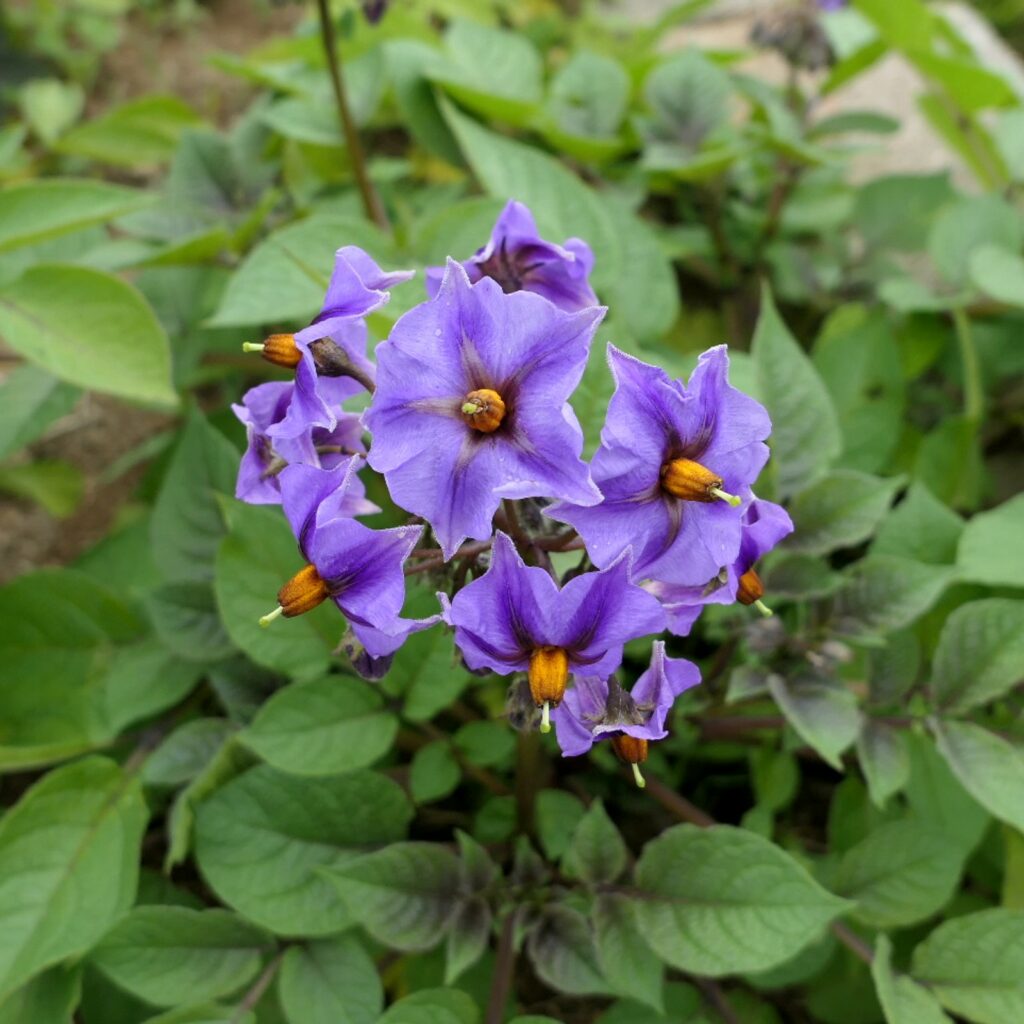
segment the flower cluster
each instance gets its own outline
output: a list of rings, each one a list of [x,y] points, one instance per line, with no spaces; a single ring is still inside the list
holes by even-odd
[[[666,655],[664,641],[653,642],[650,666],[628,693],[617,678],[625,643],[666,631],[685,636],[706,604],[740,602],[768,613],[755,563],[793,528],[785,511],[750,490],[768,457],[769,418],[762,406],[730,385],[725,346],[705,352],[687,384],[610,345],[607,358],[615,385],[598,451],[589,465],[583,458],[583,433],[569,400],[579,384],[604,313],[588,281],[594,254],[579,238],[555,245],[541,238],[529,209],[510,201],[487,243],[469,259],[426,270],[428,299],[402,316],[368,359],[366,317],[389,301],[390,290],[413,274],[384,272],[362,249],[340,248],[321,313],[305,329],[247,346],[295,377],[253,387],[234,410],[249,432],[235,493],[242,501],[281,504],[305,564],[279,590],[277,607],[260,622],[298,615],[330,598],[349,620],[352,665],[368,678],[380,678],[409,634],[446,623],[469,670],[511,676],[510,719],[555,733],[565,756],[580,755],[605,738],[638,777],[650,743],[666,736],[666,722],[676,696],[700,681],[694,664]],[[409,526],[373,530],[357,518],[374,512],[359,473],[381,473],[392,501],[411,515]],[[431,571],[449,587],[438,594],[439,613],[423,618],[403,617],[407,574]],[[361,418],[343,406],[361,390],[373,396]],[[564,570],[569,552],[581,552],[581,561]]]

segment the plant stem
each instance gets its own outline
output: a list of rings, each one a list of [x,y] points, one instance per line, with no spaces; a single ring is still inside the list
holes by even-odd
[[[832,933],[862,961],[870,965],[874,958],[874,952],[871,946],[863,939],[842,922],[836,921],[831,924]]]
[[[714,1007],[718,1014],[726,1024],[743,1024],[720,985],[710,979],[694,976],[693,979],[709,1003]]]
[[[511,990],[516,958],[514,942],[516,918],[516,913],[510,910],[506,914],[499,937],[489,997],[485,1017],[485,1024],[502,1024],[505,1016],[504,1011]]]
[[[980,368],[969,317],[963,308],[955,308],[952,314],[960,350],[964,382],[964,414],[966,419],[975,424],[980,423],[982,417],[984,398],[981,380]]]
[[[286,949],[282,949],[271,959],[253,984],[245,994],[232,1015],[230,1024],[238,1024],[259,1002],[272,982],[285,956]]]
[[[380,200],[368,173],[365,155],[348,102],[334,27],[329,8],[329,0],[317,0],[320,25],[320,32],[337,107],[339,118],[366,216],[384,231],[389,230],[389,223]]]

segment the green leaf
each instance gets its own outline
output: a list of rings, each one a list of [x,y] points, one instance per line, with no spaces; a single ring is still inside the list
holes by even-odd
[[[952,1024],[950,1018],[945,1015],[935,997],[925,988],[908,977],[895,973],[891,965],[892,945],[888,936],[880,935],[875,942],[875,956],[870,967],[877,994],[885,1015],[886,1024]]]
[[[516,741],[516,734],[503,722],[479,720],[467,723],[459,727],[453,737],[454,747],[460,751],[471,764],[488,767],[510,764],[515,751]]]
[[[536,794],[535,805],[536,825],[539,840],[544,853],[549,860],[554,861],[562,857],[568,848],[575,830],[585,813],[584,805],[577,797],[563,790],[545,789]]]
[[[932,916],[948,902],[956,890],[964,860],[964,851],[948,844],[943,832],[924,828],[916,820],[884,823],[844,854],[833,880],[833,887],[837,893],[856,902],[855,917],[868,926],[883,929],[905,927]]]
[[[199,117],[191,107],[173,95],[147,95],[112,108],[100,116],[75,127],[61,138],[57,147],[59,152],[87,158],[114,165],[134,167],[155,165],[169,160],[173,154],[184,129],[201,123]]]
[[[85,103],[85,96],[81,86],[74,82],[63,82],[55,78],[29,80],[19,91],[19,103],[24,118],[39,140],[50,148],[60,135],[76,121],[81,114]]]
[[[26,364],[15,368],[0,385],[0,460],[12,454],[43,435],[52,424],[72,410],[80,395],[79,390],[58,380],[52,375],[32,365]]]
[[[185,723],[173,731],[148,758],[142,769],[142,780],[149,786],[174,787],[188,783],[204,769],[221,747],[234,733],[234,726],[223,718],[199,718]]]
[[[0,189],[0,252],[38,242],[116,218],[152,202],[145,192],[96,181],[51,178],[17,184]]]
[[[1024,231],[1020,216],[1014,208],[996,194],[961,198],[945,208],[935,221],[928,240],[928,250],[933,261],[948,282],[961,286],[967,284],[970,276],[970,264],[974,250],[994,243],[1017,253],[1024,242]]]
[[[771,415],[773,426],[771,441],[778,495],[787,497],[824,475],[841,450],[840,431],[835,411],[826,387],[806,354],[796,342],[778,314],[770,293],[766,288],[763,297],[761,314],[751,347],[759,395]]]
[[[211,1003],[196,1006],[189,1006],[168,1011],[145,1020],[142,1024],[255,1024],[256,1017],[250,1012],[241,1012],[232,1006],[223,1006]]]
[[[789,548],[813,554],[825,554],[838,548],[854,546],[871,537],[885,516],[902,483],[900,478],[887,480],[854,470],[838,469],[798,492],[794,497],[789,510],[796,530],[786,544]]]
[[[69,1024],[81,998],[81,970],[76,966],[57,966],[36,976],[33,980],[9,996],[0,1007],[0,1024]]]
[[[953,772],[969,793],[989,812],[1020,831],[1024,831],[1024,751],[978,725],[967,722],[942,721],[933,723],[932,727],[938,748]]]
[[[80,266],[39,263],[0,289],[0,337],[13,349],[61,379],[77,385],[143,403],[166,407],[176,406],[178,399],[171,382],[170,352],[167,336],[147,303],[134,288],[112,275]]]
[[[912,814],[930,827],[941,829],[950,843],[968,851],[977,846],[991,820],[983,808],[970,796],[927,736],[908,733],[905,737],[911,756],[911,772],[906,789],[906,796]]]
[[[877,28],[882,37],[894,48],[912,50],[928,50],[934,33],[932,14],[921,0],[907,0],[898,4],[889,4],[882,0],[855,0],[855,7],[866,16]]]
[[[728,121],[730,111],[729,102],[733,89],[728,74],[699,50],[687,49],[658,65],[645,79],[643,89],[644,97],[653,114],[657,137],[679,143],[691,151],[696,150],[713,131]]]
[[[459,902],[448,929],[445,941],[445,984],[452,984],[467,970],[480,960],[486,951],[490,937],[493,915],[487,899],[482,897],[473,897]]]
[[[1024,1017],[1024,912],[997,908],[970,914],[947,921],[934,930],[915,950],[912,965],[912,976],[931,990],[945,1008],[979,1024],[1004,1024]]]
[[[300,679],[322,676],[327,671],[329,651],[343,631],[344,623],[332,603],[299,617],[273,623],[269,628],[261,628],[258,623],[260,617],[273,609],[279,588],[303,566],[291,531],[279,509],[237,504],[230,506],[230,533],[222,542],[216,556],[214,585],[217,603],[224,626],[234,643],[256,663]]]
[[[412,721],[427,721],[451,704],[470,682],[471,676],[464,667],[456,662],[453,647],[447,633],[437,628],[411,635],[396,654],[390,670],[383,683],[388,694],[403,697],[403,716]],[[423,615],[436,609],[436,598],[431,606],[422,608]]]
[[[861,719],[855,695],[843,685],[813,678],[798,679],[791,682],[774,673],[768,679],[769,691],[790,724],[803,740],[815,749],[825,761],[838,771],[842,770],[841,754],[854,743],[860,729]]]
[[[602,974],[615,994],[633,999],[659,1011],[662,1009],[663,965],[650,949],[638,927],[634,910],[635,903],[627,896],[615,893],[600,893],[595,901],[591,912],[598,958]]]
[[[219,897],[253,922],[285,935],[319,936],[339,932],[351,921],[333,886],[318,874],[318,869],[344,865],[368,847],[401,840],[413,810],[398,785],[375,773],[361,770],[338,776],[313,779],[285,775],[267,766],[259,766],[235,778],[199,805],[196,817],[196,858],[202,874]]]
[[[882,310],[868,312],[862,306],[844,306],[831,316],[814,344],[813,362],[825,382],[835,404],[843,440],[842,464],[853,469],[877,472],[887,467],[899,441],[905,405],[905,388],[898,346],[890,320]]]
[[[923,483],[914,481],[903,499],[882,522],[871,548],[872,553],[909,557],[928,564],[950,564],[955,561],[958,542],[964,527],[963,520],[951,509],[937,499]]]
[[[545,909],[527,939],[526,949],[538,977],[557,991],[575,995],[605,994],[609,990],[598,960],[594,935],[586,919],[580,912],[557,902]]]
[[[902,732],[879,721],[865,719],[857,740],[857,755],[872,800],[879,809],[883,808],[891,796],[903,789],[910,777],[910,758]]]
[[[420,990],[394,1003],[376,1024],[476,1024],[479,1020],[479,1011],[471,998],[460,990],[436,988]]]
[[[568,877],[577,878],[594,887],[612,883],[621,875],[627,866],[628,850],[619,831],[606,812],[601,800],[594,800],[572,832],[571,840],[563,856],[563,869]]]
[[[110,704],[110,671],[120,655],[133,649],[142,635],[142,624],[118,597],[84,575],[68,570],[46,570],[19,578],[0,590],[0,711],[4,725],[0,745],[0,771],[30,767],[80,754],[109,740],[117,730],[115,715],[125,711]]]
[[[675,321],[679,308],[678,289],[672,269],[652,229],[613,197],[592,191],[556,159],[528,145],[494,134],[446,103],[441,108],[478,180],[489,194],[504,201],[512,195],[532,208],[543,236],[558,242],[573,236],[583,238],[595,251],[594,287],[616,312],[631,333],[641,339],[660,335]]]
[[[452,21],[444,36],[446,59],[439,59],[428,66],[427,75],[468,108],[483,115],[522,125],[541,101],[542,65],[540,55],[528,38],[519,33],[497,29],[459,18]]]
[[[547,109],[553,121],[560,131],[577,138],[604,139],[615,136],[622,122],[629,99],[630,83],[628,75],[621,64],[609,57],[585,50],[577,50],[551,80]]]
[[[410,767],[409,785],[412,796],[416,803],[426,803],[441,799],[449,795],[458,786],[461,776],[461,771],[447,741],[438,740],[427,744],[415,752]]]
[[[229,912],[215,909],[204,910],[167,906],[144,906],[135,908],[109,931],[90,955],[90,961],[122,988],[154,1005],[169,1007],[180,1005],[183,995],[190,1001],[205,1001],[229,994],[251,980],[260,968],[261,954],[273,945],[270,937]]]
[[[188,417],[157,497],[149,524],[154,558],[166,579],[178,581],[183,580],[204,581],[212,578],[214,557],[226,532],[218,494],[233,494],[239,461],[238,451],[194,409]]]
[[[277,229],[250,251],[228,284],[216,312],[206,326],[235,326],[258,327],[266,324],[279,325],[310,320],[320,310],[333,266],[335,250],[344,245],[355,244],[374,254],[374,258],[383,263],[391,262],[393,246],[374,226],[365,221],[338,217],[318,216]]]
[[[944,624],[933,662],[931,688],[934,698],[945,711],[961,713],[1000,697],[1011,690],[1024,673],[1024,601],[993,598],[968,603],[954,610]]]
[[[231,655],[234,649],[220,622],[211,583],[203,581],[182,580],[165,584],[149,593],[145,601],[147,612],[157,635],[165,646],[182,660],[204,663],[218,661]]]
[[[10,466],[0,466],[0,491],[38,503],[49,515],[59,519],[72,515],[79,506],[85,490],[85,479],[81,471],[73,465],[63,461],[38,460],[30,463]]]
[[[391,947],[405,951],[418,951],[432,948],[440,941],[449,925],[460,883],[459,859],[439,844],[421,842],[397,844],[321,872],[335,885],[350,913],[375,939]]]
[[[124,774],[116,764],[103,758],[89,758],[54,770],[30,788],[0,820],[0,923],[5,939],[0,955],[0,1000],[45,968],[89,949],[131,904],[137,884],[140,846],[148,815],[138,779]]]
[[[288,1024],[375,1024],[383,1008],[383,989],[373,960],[355,936],[349,934],[290,948],[283,961],[278,984],[279,999]]]
[[[986,244],[978,247],[971,252],[969,260],[969,274],[972,283],[983,292],[996,300],[1011,306],[1024,308],[1024,259],[1018,252],[999,245]]]
[[[835,605],[836,627],[843,634],[856,637],[865,637],[890,633],[910,624],[932,607],[955,576],[954,570],[944,567],[932,566],[897,556],[872,554],[854,565],[847,573],[844,585],[837,595]]]
[[[328,675],[320,680],[294,684],[279,691],[263,706],[250,726],[240,734],[240,740],[264,760],[278,769],[298,775],[328,775],[368,766],[381,757],[390,749],[398,728],[396,717],[384,708],[384,701],[377,690],[360,680]]]
[[[637,919],[644,938],[667,964],[688,972],[711,976],[767,969],[783,963],[820,935],[825,926],[848,907],[847,903],[822,889],[797,862],[771,843],[747,831],[722,825],[703,829],[682,824],[669,829],[645,846],[636,868],[636,882],[643,896],[636,904]]]
[[[973,516],[965,526],[957,552],[957,566],[962,580],[994,586],[1003,585],[1017,587],[1024,585],[1024,546],[1019,541],[1024,532],[1024,494],[1014,497],[993,509]]]

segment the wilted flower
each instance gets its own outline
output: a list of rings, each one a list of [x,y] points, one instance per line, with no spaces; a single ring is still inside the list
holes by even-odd
[[[371,658],[380,658],[397,650],[411,632],[422,630],[438,621],[438,616],[416,621],[400,617],[405,597],[404,562],[424,530],[419,525],[374,531],[344,513],[351,500],[347,493],[354,483],[356,458],[352,458],[330,471],[302,465],[290,466],[280,474],[282,505],[307,564],[279,590],[277,608],[260,622],[263,626],[279,616],[291,617],[309,611],[330,597],[346,616],[354,634]]]
[[[630,582],[628,553],[601,572],[590,572],[572,579],[561,590],[546,570],[525,565],[510,539],[500,531],[495,538],[492,565],[484,576],[462,589],[449,604],[446,594],[439,594],[447,623],[455,628],[455,640],[471,668],[488,668],[500,674],[527,670],[533,702],[543,709],[542,729],[547,731],[549,710],[561,702],[570,672],[608,677],[620,664],[625,642],[664,629],[664,614],[655,598]]]
[[[683,692],[701,682],[697,665],[683,659],[674,659],[666,656],[663,642],[654,642],[651,663],[630,692],[625,691],[615,678],[605,679],[599,675],[577,674],[562,703],[553,714],[558,740],[565,757],[585,754],[595,742],[606,739],[611,741],[621,759],[632,765],[638,785],[644,785],[638,766],[646,759],[648,743],[666,737],[665,720],[676,698]]]
[[[552,495],[584,506],[601,500],[582,459],[583,433],[567,400],[582,376],[593,334],[605,311],[601,306],[566,314],[538,296],[523,292],[507,295],[489,278],[471,285],[463,268],[451,260],[438,296],[408,312],[397,322],[388,340],[378,347],[378,384],[364,421],[373,435],[369,464],[384,475],[392,498],[401,506],[429,521],[448,559],[467,536],[481,540],[491,537],[491,520],[502,499]]]
[[[743,514],[740,550],[734,562],[722,568],[703,585],[685,586],[655,582],[647,583],[646,588],[661,600],[668,616],[668,629],[679,636],[686,636],[707,603],[730,604],[737,600],[744,604],[758,606],[763,613],[771,614],[761,601],[764,591],[763,585],[754,567],[757,561],[793,531],[793,524],[785,509],[769,501],[754,498]]]
[[[574,526],[582,536],[593,561],[601,567],[610,563],[630,544],[635,554],[634,575],[670,583],[702,586],[739,555],[742,526],[739,507],[769,456],[765,440],[772,424],[764,407],[728,384],[728,358],[725,345],[704,352],[686,387],[659,369],[609,346],[609,361],[616,385],[592,468],[594,480],[604,495],[602,503],[585,508],[566,500],[550,507],[545,514]]]
[[[362,429],[358,415],[339,412],[334,429],[313,428],[293,438],[275,439],[267,432],[285,417],[291,404],[294,387],[292,383],[275,381],[253,387],[246,393],[241,404],[231,405],[235,415],[246,427],[248,444],[240,464],[235,497],[252,504],[281,503],[279,473],[290,464],[302,464],[331,469],[357,452],[363,452]],[[344,511],[348,515],[370,514],[380,510],[365,498],[362,482],[355,476],[345,492],[350,503]],[[327,382],[329,391],[334,382]]]
[[[498,218],[488,243],[462,264],[472,283],[487,277],[497,282],[505,293],[526,290],[543,296],[560,308],[570,312],[596,305],[597,299],[588,281],[595,260],[590,247],[579,238],[569,238],[561,246],[547,241],[539,236],[533,215],[524,204],[510,199]],[[433,267],[426,270],[426,289],[431,298],[440,290],[445,267]]]

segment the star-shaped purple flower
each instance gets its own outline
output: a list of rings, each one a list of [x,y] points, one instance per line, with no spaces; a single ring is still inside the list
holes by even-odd
[[[269,435],[277,439],[297,438],[312,427],[335,429],[338,402],[366,388],[372,388],[375,367],[366,356],[367,330],[364,318],[387,303],[390,298],[390,288],[412,277],[413,271],[384,272],[369,255],[357,246],[344,246],[335,253],[335,263],[322,309],[309,326],[294,334],[294,343],[300,355],[295,371],[295,388],[287,415],[273,425]]]
[[[755,498],[747,507],[743,515],[741,541],[738,557],[731,564],[724,566],[702,586],[683,586],[654,581],[644,587],[660,599],[668,616],[669,631],[686,637],[707,603],[730,604],[739,598],[743,603],[759,604],[763,588],[754,568],[755,564],[793,530],[793,524],[786,510],[775,503]]]
[[[687,385],[669,379],[664,371],[609,346],[609,362],[616,385],[591,471],[605,498],[600,504],[585,507],[566,500],[548,508],[545,513],[578,529],[594,562],[600,566],[611,564],[628,544],[634,549],[634,575],[682,585],[701,585],[736,559],[740,547],[741,513],[738,509],[769,456],[765,440],[772,424],[764,407],[728,384],[728,358],[725,345],[704,352]]]
[[[290,617],[309,610],[329,597],[342,610],[359,642],[373,659],[387,656],[399,648],[409,634],[426,628],[439,621],[439,615],[420,620],[405,619],[400,615],[405,599],[405,578],[402,565],[422,534],[420,525],[375,531],[349,517],[344,510],[352,503],[348,491],[353,485],[357,460],[354,456],[330,471],[300,464],[287,467],[280,475],[282,506],[308,564],[278,592],[278,609],[260,621],[265,625],[280,614]]]
[[[445,594],[439,594],[446,622],[455,628],[455,640],[471,670],[488,668],[501,675],[527,670],[534,702],[545,710],[542,728],[546,727],[550,707],[559,705],[570,672],[609,676],[621,662],[625,642],[664,629],[664,614],[655,598],[630,582],[629,553],[602,571],[585,573],[570,580],[562,589],[543,568],[526,566],[506,534],[496,533],[491,566],[484,575],[459,591],[450,604]]]
[[[282,501],[278,474],[288,465],[301,464],[331,469],[356,452],[364,452],[360,419],[355,414],[340,412],[334,429],[313,428],[297,437],[275,440],[267,431],[286,416],[292,400],[294,384],[274,381],[251,388],[240,403],[231,405],[235,415],[246,427],[248,443],[240,464],[235,497],[252,504],[278,504]],[[355,476],[346,489],[347,506],[344,513],[350,516],[368,514],[379,511],[378,507],[365,499],[362,482]]]
[[[627,750],[639,747],[644,757],[632,761],[638,784],[643,784],[636,765],[646,758],[646,743],[664,738],[667,734],[665,723],[674,701],[683,692],[700,683],[700,673],[696,665],[686,660],[666,657],[663,641],[653,643],[651,665],[637,681],[631,692],[626,692],[614,677],[607,679],[597,675],[576,675],[562,703],[553,714],[558,742],[565,756],[578,756],[588,752],[595,742],[607,739]],[[619,744],[620,737],[630,737],[640,744]]]
[[[369,464],[384,475],[395,503],[429,521],[448,559],[467,536],[481,541],[491,536],[493,516],[503,498],[558,497],[584,507],[601,499],[581,455],[584,435],[567,400],[582,377],[594,331],[606,311],[600,306],[569,314],[527,291],[506,295],[494,281],[485,278],[473,286],[459,264],[451,260],[438,296],[408,312],[397,322],[388,340],[377,347],[378,379],[373,401],[363,420],[372,434]]]
[[[524,204],[511,199],[500,214],[487,244],[462,264],[473,283],[487,276],[496,281],[506,293],[524,290],[539,294],[560,308],[570,312],[596,305],[598,301],[588,281],[595,259],[590,247],[579,238],[569,238],[561,246],[547,241],[539,236],[533,215]],[[434,297],[440,289],[445,267],[431,267],[426,270],[426,286],[429,297]]]

